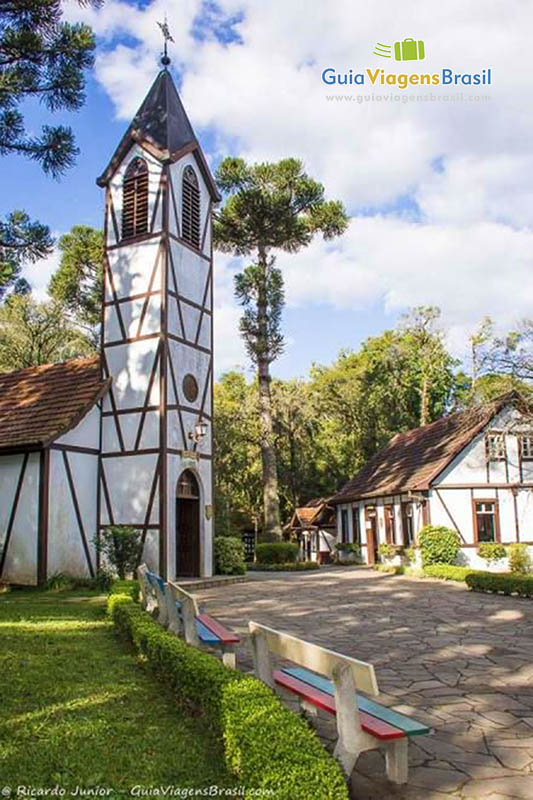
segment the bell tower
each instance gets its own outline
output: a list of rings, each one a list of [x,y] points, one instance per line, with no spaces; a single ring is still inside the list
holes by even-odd
[[[116,524],[130,525],[142,531],[145,562],[165,578],[212,574],[213,499],[212,476],[213,300],[212,208],[220,198],[206,161],[169,72],[167,60],[97,184],[105,189],[105,248],[101,359],[104,377],[112,377],[111,388],[104,401],[101,418],[99,529]]]

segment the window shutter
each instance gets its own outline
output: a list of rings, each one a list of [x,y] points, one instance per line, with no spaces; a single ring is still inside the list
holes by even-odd
[[[129,165],[124,178],[123,187],[122,230],[122,238],[126,239],[148,233],[148,170],[145,160],[136,157]]]
[[[182,238],[196,248],[199,249],[200,245],[200,195],[197,178],[192,168],[189,165],[184,172],[182,184]]]

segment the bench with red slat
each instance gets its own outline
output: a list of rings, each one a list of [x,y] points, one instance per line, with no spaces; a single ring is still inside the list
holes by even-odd
[[[227,644],[236,644],[240,642],[240,637],[233,632],[227,629],[216,620],[207,614],[199,614],[196,618],[217,637],[220,639],[220,644],[226,645]]]
[[[306,683],[279,670],[275,670],[273,674],[276,683],[293,692],[309,703],[332,714],[336,714],[335,699],[334,697],[313,687]],[[362,729],[376,738],[385,741],[404,738],[406,734],[397,728],[370,715],[365,712],[359,711],[359,716]]]

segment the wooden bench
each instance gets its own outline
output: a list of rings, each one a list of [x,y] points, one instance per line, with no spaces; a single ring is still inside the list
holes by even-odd
[[[373,665],[332,651],[251,621],[249,626],[256,676],[273,688],[276,684],[297,695],[303,708],[316,715],[318,708],[336,716],[338,739],[334,753],[349,777],[361,752],[382,747],[385,751],[387,776],[393,783],[402,784],[408,781],[408,737],[430,733],[428,727],[359,693],[361,691],[374,697],[378,696],[378,686]],[[271,654],[299,665],[273,670]]]
[[[203,645],[221,650],[223,664],[236,669],[235,647],[240,641],[240,637],[226,628],[219,622],[209,615],[201,612],[195,597],[173,581],[166,583],[161,577],[147,569],[143,563],[138,569],[142,607],[154,616],[157,611],[157,621],[176,635],[184,637],[186,642],[196,647]]]
[[[216,648],[221,650],[223,663],[228,667],[236,668],[235,646],[240,642],[240,637],[209,615],[201,612],[195,597],[177,584],[169,581],[166,586],[167,613],[169,622],[169,629],[177,635],[182,635],[188,643],[196,647],[201,644]]]

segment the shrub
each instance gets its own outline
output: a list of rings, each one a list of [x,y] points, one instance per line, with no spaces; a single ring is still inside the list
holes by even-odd
[[[431,564],[454,564],[460,549],[460,538],[457,532],[443,526],[435,526],[427,525],[423,527],[418,536],[418,541],[420,546],[423,566]]]
[[[528,546],[523,543],[515,543],[508,546],[507,551],[509,562],[509,568],[512,573],[521,574],[525,574],[531,572],[532,564]]]
[[[133,527],[122,525],[115,525],[101,529],[100,536],[95,537],[96,542],[102,554],[106,557],[110,564],[117,572],[119,579],[124,580],[127,574],[131,574],[136,568],[142,556],[142,533]]]
[[[483,542],[479,544],[478,551],[479,556],[490,564],[502,559],[506,557],[506,551],[504,545],[496,542]]]
[[[394,544],[388,543],[381,543],[378,548],[378,553],[381,558],[386,559],[394,557],[396,554],[397,550]]]
[[[320,568],[319,562],[309,561],[304,561],[298,562],[291,562],[280,564],[272,564],[256,563],[248,565],[248,569],[254,571],[297,571],[316,570]],[[350,562],[348,563],[352,564],[355,562]]]
[[[476,571],[467,575],[466,580],[467,584],[473,591],[502,593],[506,595],[516,594],[523,597],[533,597],[533,576],[524,574],[510,573],[499,573]]]
[[[462,566],[442,564],[435,564],[424,567],[423,572],[425,576],[446,580],[451,580],[464,582],[466,580],[466,576],[473,572],[472,568]]]
[[[244,542],[236,537],[224,536],[218,536],[214,538],[214,551],[216,572],[219,574],[236,575],[245,574],[246,568],[244,557],[245,553]]]
[[[122,594],[130,596],[133,600],[137,601],[139,600],[140,592],[139,582],[136,580],[123,580],[125,581],[115,580],[111,587],[111,591],[112,595]]]
[[[325,750],[317,736],[303,720],[284,707],[279,699],[266,685],[254,678],[226,667],[217,659],[206,652],[191,647],[177,637],[167,632],[126,595],[112,595],[108,601],[108,609],[117,631],[134,643],[138,650],[170,685],[180,702],[193,707],[207,715],[223,740],[226,760],[229,768],[250,788],[272,790],[276,800],[307,800],[312,797],[328,800],[348,800],[348,791],[339,765]]]
[[[416,560],[416,553],[414,548],[413,547],[409,547],[404,550],[404,554],[410,564],[414,563]]]
[[[402,565],[397,565],[378,563],[373,566],[374,569],[380,572],[389,573],[397,575],[401,575],[405,573],[405,567]]]
[[[351,542],[339,542],[334,545],[337,552],[337,563],[341,563],[343,561],[347,563],[355,563],[353,562],[362,563],[362,558],[361,549],[359,544]],[[352,560],[348,557],[352,555]]]
[[[296,562],[299,554],[299,548],[297,544],[289,542],[273,542],[269,543],[261,543],[256,546],[256,561],[262,564],[282,564],[292,562]]]

